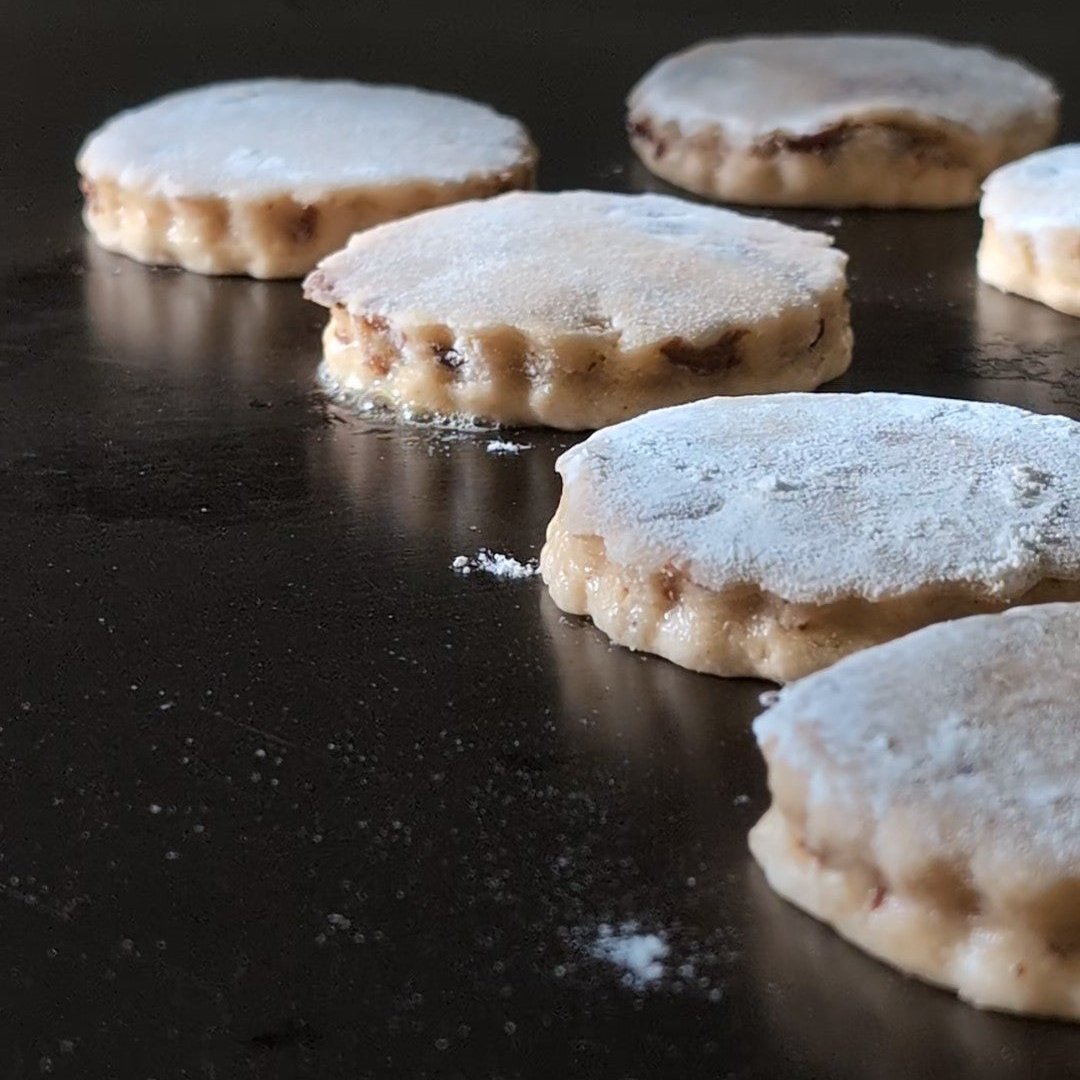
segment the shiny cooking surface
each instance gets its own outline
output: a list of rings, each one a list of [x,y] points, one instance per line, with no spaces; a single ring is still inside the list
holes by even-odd
[[[770,894],[746,852],[745,833],[765,807],[764,771],[748,728],[764,684],[710,679],[613,648],[586,623],[559,615],[538,583],[453,574],[451,560],[482,548],[533,558],[559,493],[551,463],[573,437],[537,431],[510,435],[529,448],[505,457],[487,452],[487,436],[363,425],[324,402],[312,386],[323,314],[293,286],[149,270],[84,244],[70,162],[81,135],[115,109],[189,82],[256,73],[355,74],[471,93],[525,119],[543,148],[542,185],[663,189],[633,163],[620,131],[622,91],[660,53],[715,31],[779,28],[749,3],[711,12],[691,3],[580,12],[578,5],[338,5],[230,0],[213,5],[74,5],[57,30],[55,6],[6,11],[1,60],[0,252],[0,688],[0,1075],[94,1077],[980,1077],[1070,1076],[1080,1061],[1080,1028],[983,1015],[869,960]],[[974,284],[975,212],[791,214],[783,219],[833,232],[850,255],[856,361],[841,390],[886,389],[996,400],[1080,417],[1080,322]],[[928,4],[859,12],[860,26],[982,38],[1029,57],[1071,91],[1064,133],[1077,138],[1080,94],[1070,36],[1055,5],[947,10]],[[594,956],[603,924],[666,937],[665,974],[643,989],[623,984],[624,970]],[[784,12],[787,27],[832,26],[841,8]]]

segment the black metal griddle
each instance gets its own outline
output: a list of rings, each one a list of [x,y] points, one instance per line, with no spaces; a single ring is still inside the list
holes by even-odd
[[[71,160],[83,134],[117,109],[184,85],[253,74],[343,75],[417,83],[485,99],[528,122],[543,152],[541,186],[668,190],[633,163],[621,130],[623,92],[660,54],[709,34],[786,29],[902,29],[989,42],[1049,70],[1067,91],[1064,136],[1080,135],[1075,17],[1054,3],[925,4],[647,5],[249,2],[0,5],[0,397],[0,1078],[344,1077],[1015,1078],[1080,1076],[1080,1028],[982,1014],[868,959],[769,893],[747,852],[744,835],[766,806],[764,771],[748,727],[764,684],[712,679],[615,648],[585,622],[559,616],[538,582],[454,575],[451,560],[482,547],[532,558],[559,494],[552,461],[575,438],[541,431],[510,436],[532,446],[515,457],[488,454],[485,436],[364,425],[329,405],[313,387],[323,315],[291,284],[212,279],[140,266],[85,244]],[[886,389],[1001,401],[1080,417],[1080,322],[975,284],[976,213],[783,213],[781,219],[833,232],[850,256],[856,362],[837,390]],[[668,975],[646,991],[622,984],[619,970],[587,954],[601,923],[667,935]]]

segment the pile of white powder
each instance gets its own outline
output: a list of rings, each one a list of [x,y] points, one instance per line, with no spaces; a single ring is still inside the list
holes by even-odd
[[[509,555],[493,552],[482,548],[472,559],[464,555],[457,556],[450,565],[456,573],[467,575],[477,571],[487,573],[500,578],[519,579],[535,576],[540,572],[536,559],[522,562]]]
[[[522,450],[529,449],[532,444],[517,443],[505,440],[489,440],[486,445],[487,452],[493,454],[509,454],[516,455]]]
[[[590,943],[588,951],[594,958],[605,961],[623,971],[623,982],[640,990],[661,979],[665,973],[664,959],[670,954],[670,947],[661,935],[654,933],[642,933],[637,922],[626,922],[617,927],[602,923],[598,928],[596,938]]]

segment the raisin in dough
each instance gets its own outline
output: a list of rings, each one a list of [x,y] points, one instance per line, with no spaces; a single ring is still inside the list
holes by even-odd
[[[172,94],[116,116],[86,140],[78,156],[86,225],[101,246],[147,263],[176,265],[206,274],[246,274],[258,278],[298,277],[310,270],[322,256],[340,247],[354,231],[434,206],[532,185],[536,153],[523,126],[479,103],[413,88],[344,82],[273,79],[215,84]]]
[[[935,625],[852,658],[784,690],[753,727],[768,763],[772,806],[751,832],[750,846],[773,888],[872,954],[911,974],[958,991],[961,997],[979,1006],[1080,1020],[1080,657],[1080,604],[1051,604]]]
[[[1080,423],[1007,406],[888,394],[782,396],[710,400],[655,412],[596,434],[559,457],[563,494],[540,558],[541,571],[556,604],[567,612],[589,616],[615,643],[658,654],[693,670],[728,676],[758,676],[784,683],[826,666],[848,654],[941,620],[1052,600],[1080,600]]]
[[[502,424],[581,429],[613,423],[652,408],[712,395],[813,388],[845,371],[852,357],[844,256],[824,235],[662,196],[563,191],[557,194],[516,193],[435,210],[354,236],[346,249],[325,259],[306,282],[307,296],[332,310],[324,342],[323,378],[331,390],[363,407],[382,404],[409,416],[464,417]]]
[[[637,85],[628,97],[628,124],[632,146],[650,170],[676,185],[718,200],[765,205],[940,207],[974,204],[981,180],[997,166],[1049,144],[1057,128],[1058,94],[1050,81],[1019,63],[984,50],[909,37],[841,36],[781,36],[708,41],[662,60]]]
[[[995,171],[986,181],[980,211],[985,222],[977,260],[979,278],[1001,290],[1034,299],[1069,315],[1080,316],[1080,144],[1071,144],[1040,152]]]

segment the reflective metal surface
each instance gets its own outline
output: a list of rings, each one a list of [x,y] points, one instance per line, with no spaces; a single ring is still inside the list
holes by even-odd
[[[713,32],[852,24],[843,5],[761,13],[755,4],[630,6],[227,3],[4,6],[1,97],[0,549],[0,1075],[94,1077],[977,1077],[981,1080],[1076,1074],[1080,1029],[982,1014],[869,960],[770,894],[747,854],[744,835],[766,805],[763,769],[748,729],[764,684],[715,680],[610,647],[588,624],[558,614],[538,583],[453,574],[452,559],[485,548],[532,558],[559,493],[551,463],[572,437],[533,431],[509,436],[530,446],[513,457],[488,453],[488,436],[366,426],[327,405],[313,388],[322,311],[304,303],[295,284],[218,280],[144,268],[84,244],[70,162],[81,134],[117,108],[182,84],[251,73],[351,74],[469,92],[525,119],[543,149],[543,186],[661,187],[631,161],[620,130],[622,92],[661,52]],[[998,400],[1080,417],[1080,322],[975,285],[975,212],[779,216],[833,232],[850,255],[857,360],[838,388],[899,390]],[[862,8],[855,25],[989,40],[1046,68],[1080,99],[1071,34],[1057,5]],[[603,923],[664,933],[671,949],[663,979],[641,990],[589,951]],[[1069,99],[1065,135],[1078,136],[1076,101]]]

